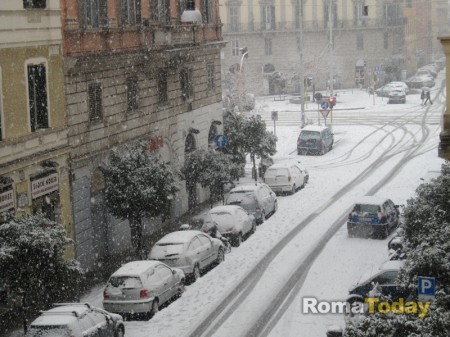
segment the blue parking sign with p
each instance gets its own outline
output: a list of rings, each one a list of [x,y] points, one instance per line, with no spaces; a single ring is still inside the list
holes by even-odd
[[[419,297],[421,296],[430,297],[434,297],[435,295],[435,278],[433,277],[425,277],[419,276],[418,279],[418,293]]]

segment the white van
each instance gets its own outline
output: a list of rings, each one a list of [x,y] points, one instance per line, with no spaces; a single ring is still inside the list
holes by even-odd
[[[283,163],[275,164],[269,167],[266,171],[264,175],[264,182],[276,193],[281,193],[286,192],[290,194],[295,194],[296,190],[304,187],[306,183],[308,178],[308,174],[306,170],[299,164],[295,162],[289,162]]]

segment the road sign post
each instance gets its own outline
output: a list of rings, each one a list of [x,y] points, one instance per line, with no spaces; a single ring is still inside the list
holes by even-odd
[[[418,297],[419,301],[425,302],[433,300],[435,297],[435,278],[433,277],[428,277],[418,276]]]
[[[278,111],[272,111],[271,114],[271,119],[273,120],[274,124],[274,134],[276,137],[276,122],[278,119]]]

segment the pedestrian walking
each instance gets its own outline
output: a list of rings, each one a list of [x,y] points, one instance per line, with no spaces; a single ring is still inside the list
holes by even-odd
[[[426,97],[425,96],[425,92],[422,88],[421,94],[421,98],[422,102],[421,105],[424,105],[424,101]]]
[[[430,95],[430,91],[426,91],[425,96],[425,100],[423,104],[424,105],[426,105],[427,102],[430,102],[430,105],[432,105],[432,103]]]

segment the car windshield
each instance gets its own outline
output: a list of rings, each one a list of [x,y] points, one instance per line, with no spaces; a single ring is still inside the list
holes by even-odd
[[[131,289],[140,288],[143,286],[139,277],[119,276],[114,276],[112,277],[111,277],[108,283],[108,285],[113,287],[125,289]]]
[[[152,254],[159,255],[161,254],[167,257],[168,256],[172,256],[179,255],[183,253],[184,244],[182,243],[157,243],[152,249]]]
[[[252,191],[236,191],[230,193],[227,199],[227,203],[230,204],[234,203],[243,204],[254,203],[255,201],[254,192]]]
[[[359,204],[355,206],[354,211],[356,211],[358,213],[377,213],[379,209],[379,207],[378,205],[366,204]]]
[[[233,227],[234,223],[233,217],[230,213],[224,212],[220,212],[216,213],[211,213],[211,215],[213,222],[217,223],[217,225],[220,231],[226,231],[229,227]]]
[[[31,326],[26,336],[27,337],[69,337],[70,335],[69,331],[68,331],[67,327],[58,325],[53,325],[55,326]]]
[[[320,139],[320,132],[316,131],[303,130],[302,132],[301,130],[300,137],[302,139]]]
[[[287,176],[289,175],[289,172],[287,168],[270,168],[266,171],[265,176],[266,178],[270,177]]]

